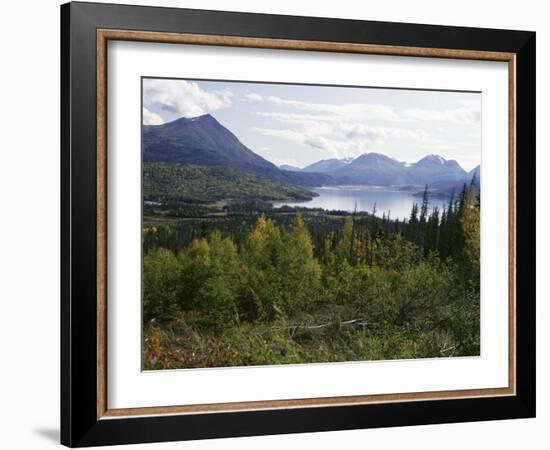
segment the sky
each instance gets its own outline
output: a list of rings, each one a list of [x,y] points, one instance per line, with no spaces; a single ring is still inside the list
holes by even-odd
[[[423,90],[262,83],[144,78],[143,83],[143,124],[157,125],[184,117],[190,118],[209,113],[238,137],[242,143],[261,156],[278,165],[287,164],[302,168],[321,159],[338,158],[354,158],[364,153],[372,152],[381,153],[401,161],[412,163],[429,154],[441,155],[446,159],[454,159],[466,170],[471,170],[481,162],[481,93],[429,91]]]

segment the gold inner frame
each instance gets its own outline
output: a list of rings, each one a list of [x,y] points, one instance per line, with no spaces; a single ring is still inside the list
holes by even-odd
[[[515,140],[516,118],[516,53],[378,45],[334,42],[257,38],[230,36],[150,32],[107,29],[97,29],[97,242],[97,419],[107,419],[134,416],[207,413],[270,409],[281,409],[430,400],[437,400],[482,397],[511,396],[516,395],[516,299],[515,295],[516,279],[516,173],[515,169],[516,147]],[[191,405],[156,406],[132,408],[109,409],[107,403],[107,212],[107,46],[108,40],[114,40],[258,48],[389,55],[396,56],[424,57],[500,61],[508,63],[509,83],[509,142],[508,149],[509,171],[509,219],[508,223],[509,273],[508,299],[509,313],[509,348],[508,387],[499,388],[438,391],[296,399],[253,401]]]

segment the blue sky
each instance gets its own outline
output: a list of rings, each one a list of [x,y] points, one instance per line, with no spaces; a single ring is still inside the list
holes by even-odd
[[[183,116],[187,118],[209,113],[236,135],[246,146],[277,165],[288,164],[302,167],[322,159],[355,157],[367,152],[382,153],[401,161],[414,162],[428,154],[438,154],[447,159],[455,159],[464,169],[469,170],[479,164],[481,159],[481,93],[446,92],[352,87],[313,86],[239,82],[205,81],[162,79],[143,79],[143,124],[152,125],[171,121]]]

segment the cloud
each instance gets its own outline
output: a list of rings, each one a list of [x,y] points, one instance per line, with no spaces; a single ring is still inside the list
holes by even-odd
[[[256,127],[251,130],[266,136],[276,137],[284,139],[302,142],[304,138],[304,133],[295,130],[285,129],[280,129],[264,128]]]
[[[231,106],[231,100],[232,94],[230,90],[226,89],[219,91],[206,91],[200,88],[197,83],[183,80],[143,79],[143,99],[145,107],[149,108],[154,105],[161,109],[187,117],[193,117]]]
[[[439,154],[444,151],[452,151],[457,149],[457,145],[445,144],[422,144],[421,147],[422,149],[430,151],[435,151]]]
[[[250,93],[245,96],[247,100],[260,102],[255,114],[266,119],[266,125],[252,130],[263,135],[286,140],[292,143],[300,145],[302,150],[310,150],[326,157],[330,155],[337,157],[357,156],[365,152],[380,151],[389,145],[398,150],[402,145],[410,149],[414,148],[418,150],[431,148],[449,152],[459,148],[451,137],[456,126],[479,126],[481,118],[480,101],[465,99],[457,101],[439,109],[420,103],[418,107],[366,103],[348,103],[342,104],[307,101],[273,95],[262,95],[255,93]],[[444,139],[437,139],[436,135],[445,135]]]
[[[350,139],[360,137],[373,138],[375,134],[379,136],[387,137],[391,136],[403,139],[424,140],[429,137],[429,133],[423,129],[419,128],[414,129],[410,128],[379,126],[365,126],[361,117],[352,116],[346,117],[340,117],[332,115],[323,115],[292,113],[257,112],[257,114],[261,116],[270,118],[280,122],[297,125],[308,129],[308,131],[322,134],[334,132]]]
[[[296,161],[295,159],[290,158],[286,158],[286,159],[274,157],[271,161],[279,167],[285,165],[297,167],[301,167],[300,166]]]
[[[334,143],[321,136],[316,136],[312,137],[309,137],[305,138],[303,143],[306,145],[311,147],[315,149],[324,150],[330,150],[332,146],[333,147],[334,147]]]
[[[317,113],[327,113],[343,117],[353,117],[357,119],[372,119],[392,121],[401,121],[409,119],[401,117],[394,108],[386,105],[368,104],[363,103],[337,104],[316,103],[285,99],[275,96],[269,96],[264,99],[274,104],[293,108],[305,111]]]
[[[404,115],[411,119],[423,121],[447,121],[464,124],[478,124],[481,118],[481,114],[478,103],[477,107],[463,107],[445,111],[429,109],[422,109],[418,108],[405,110]]]
[[[263,100],[263,96],[260,95],[252,92],[252,93],[245,94],[245,96],[244,97],[249,100],[256,101],[261,101]]]
[[[457,103],[463,106],[471,109],[475,109],[479,110],[481,108],[481,104],[480,97],[479,97],[475,99],[461,99],[457,101]]]
[[[143,125],[159,125],[163,123],[164,123],[164,121],[160,115],[151,111],[145,107],[143,107]]]
[[[336,117],[333,115],[321,115],[317,114],[297,113],[291,113],[269,112],[258,112],[255,114],[262,116],[272,118],[281,121],[291,123],[302,123],[308,121],[333,121]]]
[[[313,150],[322,151],[336,157],[358,156],[363,153],[371,150],[374,145],[381,142],[380,136],[376,135],[370,136],[364,136],[354,139],[346,139],[330,133],[322,135],[312,131],[308,128],[300,129],[290,129],[286,128],[282,129],[268,128],[255,128],[252,130],[266,136],[275,137],[283,139],[300,144]]]
[[[478,124],[481,117],[480,102],[476,100],[459,100],[460,107],[448,110],[441,110],[418,108],[404,110],[387,105],[359,103],[341,104],[332,104],[308,102],[283,98],[276,96],[262,96],[254,93],[246,95],[248,99],[269,102],[273,104],[305,111],[310,114],[309,116],[292,113],[272,113],[274,118],[288,121],[305,120],[309,118],[313,120],[333,120],[338,117],[345,118],[352,118],[356,120],[380,120],[392,122],[432,121],[447,121],[465,124]],[[317,114],[325,114],[324,116]]]
[[[357,156],[367,151],[371,151],[384,144],[387,139],[391,138],[412,141],[425,142],[430,136],[425,130],[418,128],[414,129],[398,127],[378,126],[368,126],[355,116],[343,117],[328,114],[314,115],[316,114],[258,112],[258,114],[284,125],[280,128],[273,127],[254,128],[253,131],[268,136],[284,139],[301,144],[307,148],[324,151],[336,157],[349,156]]]

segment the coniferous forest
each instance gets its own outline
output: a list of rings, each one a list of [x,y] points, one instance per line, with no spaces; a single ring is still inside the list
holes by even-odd
[[[480,337],[479,279],[480,273],[480,201],[474,181],[449,198],[445,208],[430,207],[430,190],[426,189],[406,220],[395,220],[375,210],[350,212],[292,207],[274,208],[255,196],[211,210],[196,200],[173,205],[164,197],[162,202],[145,201],[143,231],[143,285],[144,369],[161,369],[446,357],[479,355]],[[272,185],[256,186],[268,193]],[[199,186],[193,195],[206,194]]]

